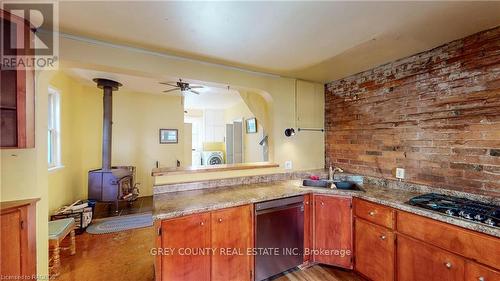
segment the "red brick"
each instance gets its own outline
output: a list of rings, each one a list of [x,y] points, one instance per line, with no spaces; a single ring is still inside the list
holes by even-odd
[[[444,45],[429,51],[388,63],[375,68],[325,85],[325,141],[326,159],[343,164],[347,171],[393,179],[391,170],[396,167],[406,168],[407,181],[434,185],[451,189],[500,195],[500,187],[498,175],[500,166],[500,55],[498,48],[500,41],[500,26]]]

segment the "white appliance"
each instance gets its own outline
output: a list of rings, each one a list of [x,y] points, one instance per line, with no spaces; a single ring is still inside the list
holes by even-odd
[[[223,152],[221,151],[203,151],[202,154],[202,165],[208,165],[206,166],[213,165],[224,164],[224,159]]]
[[[202,165],[202,157],[201,152],[197,151],[192,151],[192,166],[198,166]]]

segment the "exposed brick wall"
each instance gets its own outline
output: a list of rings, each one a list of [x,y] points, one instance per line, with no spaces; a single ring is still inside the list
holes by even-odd
[[[326,165],[333,164],[351,172],[393,179],[395,167],[405,168],[407,181],[458,190],[500,196],[500,26],[444,45],[426,52],[392,62],[375,68],[325,85],[325,129]]]

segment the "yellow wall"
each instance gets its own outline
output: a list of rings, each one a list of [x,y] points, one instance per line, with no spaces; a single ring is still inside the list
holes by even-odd
[[[118,91],[114,93],[113,106],[113,130],[112,161],[113,165],[132,165],[137,167],[136,178],[140,185],[141,196],[152,195],[153,178],[151,176],[151,172],[158,160],[161,167],[176,167],[176,160],[183,162],[185,150],[184,143],[184,124],[183,109],[180,96],[175,96]],[[178,144],[159,144],[159,128],[178,129]]]
[[[262,139],[262,133],[263,128],[260,122],[260,119],[257,119],[257,133],[246,133],[246,127],[245,119],[256,117],[255,116],[248,107],[245,102],[241,101],[241,102],[225,110],[225,122],[229,124],[233,122],[234,120],[243,118],[243,151],[244,155],[243,162],[260,162],[264,161],[263,156],[263,147],[259,143]]]

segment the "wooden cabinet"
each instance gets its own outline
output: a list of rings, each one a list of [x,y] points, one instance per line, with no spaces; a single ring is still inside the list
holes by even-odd
[[[308,82],[306,81],[297,80],[296,89],[297,90],[296,95],[297,124],[298,128],[324,128],[324,114],[323,110],[318,110],[318,108],[322,108],[324,104],[324,86],[321,84]]]
[[[253,208],[249,205],[244,206],[220,210],[212,212],[211,217],[211,247],[217,250],[212,257],[211,269],[212,268],[211,280],[252,280],[253,274],[253,256],[247,255],[247,251],[253,247]]]
[[[162,248],[163,254],[156,259],[156,280],[253,280],[253,255],[247,255],[247,250],[252,248],[254,243],[253,226],[253,209],[252,204],[238,207],[224,209],[161,221],[161,239],[157,239],[157,247]],[[170,249],[175,249],[171,252],[164,254]]]
[[[30,148],[34,147],[34,81],[34,70],[14,69],[7,68],[0,63],[0,132],[0,147],[5,148]],[[16,44],[22,44],[29,41],[30,32],[23,31],[30,26],[23,19],[12,15],[0,9],[1,30],[6,31],[1,34],[5,37],[0,41],[11,42],[6,39],[13,39]],[[22,53],[26,50],[20,47],[16,53],[9,53],[6,55],[19,56],[30,55]],[[10,52],[6,48],[4,52]]]
[[[448,280],[459,281],[464,280],[465,262],[463,258],[425,243],[403,236],[398,236],[397,241],[397,272],[399,281],[439,281]]]
[[[465,257],[473,259],[479,262],[495,268],[500,268],[500,239],[495,237],[479,233],[452,225],[409,213],[398,211],[397,216],[397,228],[399,232],[425,242]]]
[[[468,281],[493,281],[500,280],[500,272],[497,270],[495,270],[471,261],[470,261],[466,263],[465,276],[465,280]]]
[[[314,261],[325,264],[333,265],[348,268],[352,268],[352,220],[351,197],[346,197],[315,195],[314,200]]]
[[[28,279],[36,273],[36,203],[39,199],[29,199],[19,201],[1,202],[0,233],[1,244],[0,249],[0,258],[1,262],[0,271],[0,275],[6,277],[6,279]],[[26,278],[21,278],[23,276]]]
[[[393,231],[366,221],[362,219],[356,218],[355,223],[355,270],[374,281],[390,281],[394,280],[394,260],[395,236]]]
[[[185,252],[197,249],[208,249],[211,247],[210,232],[210,213],[202,213],[163,221],[161,225],[161,235],[162,233],[161,246],[162,249],[173,249],[172,252],[165,254],[161,257],[161,280],[191,280],[195,281],[202,280],[210,280],[210,252],[204,254]]]

